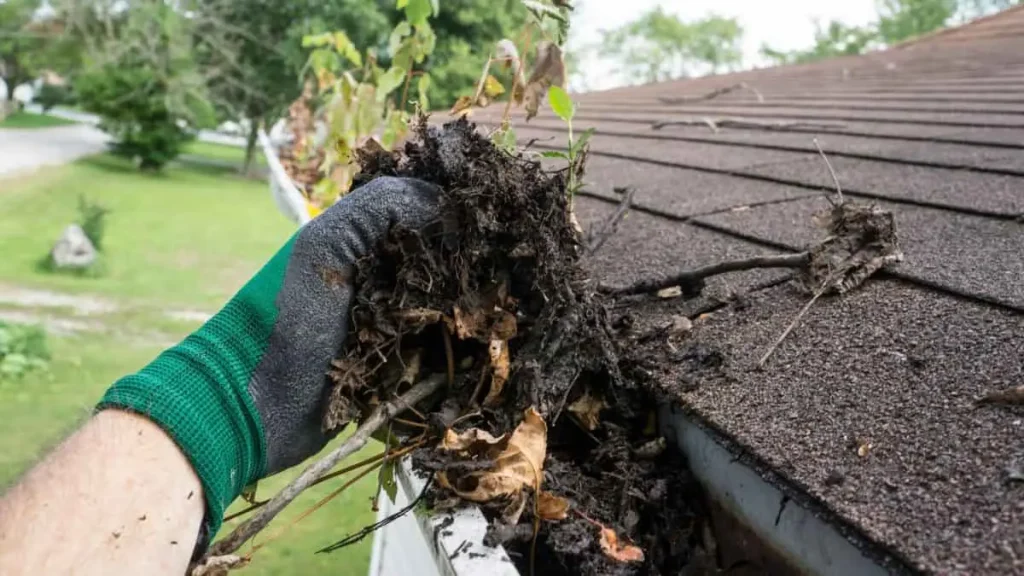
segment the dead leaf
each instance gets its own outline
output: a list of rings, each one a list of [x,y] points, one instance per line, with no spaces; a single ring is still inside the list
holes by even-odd
[[[508,379],[510,374],[510,366],[508,344],[506,340],[492,340],[489,345],[488,350],[493,372],[491,386],[489,391],[483,402],[483,406],[493,406],[497,404],[504,386]]]
[[[526,409],[523,421],[518,425],[502,451],[495,459],[495,466],[489,470],[472,472],[454,480],[449,479],[446,472],[438,473],[439,484],[450,489],[463,499],[482,503],[505,497],[519,498],[525,488],[534,489],[542,476],[543,464],[546,454],[547,426],[538,412],[533,407]],[[486,436],[478,435],[483,439],[486,443]]]
[[[505,92],[505,88],[499,80],[492,75],[487,75],[486,79],[485,79],[483,92],[491,99],[495,98]]]
[[[636,448],[635,453],[638,458],[645,459],[653,459],[661,455],[667,449],[667,440],[663,437],[659,437]]]
[[[450,115],[459,116],[468,115],[470,112],[473,104],[473,100],[471,96],[460,96],[450,111]]]
[[[621,543],[618,536],[614,530],[602,526],[600,530],[600,546],[605,555],[614,560],[621,562],[642,562],[644,559],[644,553],[640,548],[633,545]]]
[[[447,429],[439,447],[441,450],[467,452],[471,454],[485,456],[492,447],[499,446],[507,439],[506,435],[495,437],[487,431],[476,428],[472,428],[461,433],[457,433],[451,429]]]
[[[580,420],[584,427],[591,431],[595,430],[598,426],[600,422],[599,418],[600,412],[608,406],[603,399],[592,396],[589,394],[585,394],[568,406],[568,410]]]
[[[490,342],[494,340],[509,340],[517,335],[517,323],[515,315],[499,307],[495,307],[489,314],[478,308],[467,311],[456,305],[453,310],[453,321],[448,324],[459,339],[464,340],[472,338],[484,342]]]
[[[665,288],[657,291],[656,293],[657,297],[664,299],[676,298],[682,295],[682,290],[680,286],[672,286],[674,287]]]
[[[537,47],[534,69],[526,85],[524,100],[528,120],[536,115],[549,87],[553,85],[564,87],[565,79],[565,67],[561,50],[556,44],[546,41],[541,41]]]
[[[537,508],[537,514],[543,520],[562,520],[567,517],[570,504],[568,500],[548,492],[541,492],[538,497]]]
[[[993,392],[987,394],[979,400],[979,403],[988,404],[1024,405],[1024,385],[1021,385],[1007,389]]]

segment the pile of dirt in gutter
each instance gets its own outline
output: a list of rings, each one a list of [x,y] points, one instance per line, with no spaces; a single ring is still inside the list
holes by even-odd
[[[367,148],[360,152],[361,182],[380,176],[415,177],[443,188],[440,221],[421,229],[395,228],[378,252],[358,264],[350,336],[331,373],[334,382],[323,426],[335,431],[431,374],[446,374],[450,382],[441,393],[389,429],[405,446],[416,445],[414,464],[433,475],[430,500],[435,509],[477,503],[491,520],[490,543],[506,545],[522,574],[677,574],[692,561],[699,532],[698,488],[677,454],[659,437],[655,409],[659,398],[656,371],[630,357],[631,337],[613,326],[604,302],[581,264],[584,249],[572,223],[564,172],[545,172],[538,161],[501,152],[464,120],[429,128],[421,118],[414,138],[399,153]]]

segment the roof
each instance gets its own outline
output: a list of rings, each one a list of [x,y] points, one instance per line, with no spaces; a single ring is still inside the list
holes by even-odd
[[[1024,483],[1008,481],[1006,468],[1024,455],[1024,412],[1012,408],[976,406],[978,396],[1024,382],[1024,9],[1018,8],[881,52],[814,63],[581,94],[575,128],[596,128],[578,215],[585,227],[609,215],[620,197],[616,187],[636,188],[635,209],[591,263],[601,280],[618,284],[728,258],[796,250],[821,237],[810,216],[827,205],[822,196],[834,186],[813,139],[826,151],[849,199],[877,202],[894,213],[906,261],[847,296],[819,299],[760,372],[751,368],[807,300],[776,269],[747,272],[711,279],[704,299],[647,301],[634,310],[644,323],[662,322],[673,315],[714,311],[698,323],[691,338],[721,351],[726,361],[722,373],[704,377],[682,396],[695,414],[779,479],[887,554],[893,566],[941,574],[1004,574],[1024,572]],[[517,135],[537,148],[559,148],[566,132],[558,120],[544,113],[527,124],[517,121]],[[501,110],[485,109],[476,121],[494,123]],[[746,295],[723,308],[720,302],[738,294]],[[865,457],[856,452],[864,443],[873,446]],[[711,99],[702,96],[741,84]],[[693,379],[680,364],[678,379]]]

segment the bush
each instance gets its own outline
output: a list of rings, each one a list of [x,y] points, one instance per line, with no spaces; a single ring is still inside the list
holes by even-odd
[[[46,340],[45,330],[38,326],[26,326],[7,323],[0,321],[0,381],[18,378],[31,371],[46,368],[50,355]]]
[[[103,238],[105,230],[105,218],[110,213],[109,209],[101,204],[91,202],[83,196],[80,196],[78,205],[79,215],[79,223],[86,235],[97,251],[102,251],[103,247]]]
[[[114,138],[113,153],[138,161],[141,170],[158,170],[178,156],[184,145],[194,137],[188,122],[169,108],[168,84],[151,71],[143,67],[107,65],[79,75],[75,83],[75,91],[83,108],[102,117],[100,127]],[[208,103],[198,101],[186,103],[198,108],[209,107]]]
[[[34,101],[40,105],[45,113],[56,106],[70,103],[72,99],[69,90],[66,86],[60,86],[47,83],[42,85],[38,91],[34,96]]]

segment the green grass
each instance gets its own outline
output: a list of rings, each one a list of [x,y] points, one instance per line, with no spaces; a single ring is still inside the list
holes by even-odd
[[[242,147],[206,142],[202,142],[197,140],[188,143],[182,152],[182,154],[201,157],[216,160],[235,163],[240,166],[244,163],[245,155],[245,149]],[[260,166],[265,166],[266,162],[265,158],[261,150],[257,147],[254,164]]]
[[[45,114],[37,114],[18,111],[11,114],[2,120],[0,120],[0,129],[7,128],[42,128],[62,126],[77,124],[74,121]]]
[[[0,183],[0,284],[94,295],[123,305],[118,311],[78,318],[71,309],[0,305],[0,310],[67,318],[102,324],[105,329],[80,336],[49,337],[53,359],[47,372],[32,372],[19,380],[0,382],[0,489],[9,484],[86,418],[94,404],[113,381],[144,366],[167,345],[177,341],[199,323],[172,319],[162,313],[169,309],[215,311],[263,264],[294,231],[294,225],[278,212],[264,183],[179,166],[169,168],[164,175],[145,175],[111,156],[101,156]],[[245,575],[298,574],[364,575],[367,571],[372,538],[334,554],[318,555],[313,552],[375,521],[369,502],[377,484],[371,474],[254,555]],[[106,275],[94,278],[45,273],[37,265],[65,225],[76,218],[79,193],[112,209],[107,221],[104,254]],[[259,539],[265,539],[346,480],[340,477],[304,494]],[[260,482],[258,497],[269,497],[301,471],[301,467]],[[375,445],[352,457],[354,462],[380,449]]]
[[[265,183],[171,166],[161,174],[141,174],[128,163],[105,154],[18,180],[0,182],[0,264],[0,281],[67,292],[88,292],[124,300],[153,303],[165,307],[219,308],[294,232],[294,225],[276,210]],[[105,275],[93,278],[48,273],[37,265],[67,224],[76,221],[79,195],[109,207],[103,253]]]
[[[161,350],[157,346],[136,344],[134,339],[91,335],[49,339],[53,358],[48,372],[33,372],[19,380],[0,382],[0,490],[14,481],[31,465],[87,418],[92,408],[109,384],[124,374],[141,368]],[[313,554],[317,550],[375,521],[369,502],[376,488],[375,475],[370,474],[257,553],[244,574],[256,575],[299,574],[366,575],[372,538],[344,550],[330,554]],[[302,494],[259,538],[271,535],[343,483],[346,478],[342,476]],[[301,471],[300,467],[261,481],[257,495],[262,499],[274,494]],[[352,457],[352,463],[379,451],[379,445],[372,445]],[[240,519],[225,525],[225,532],[239,523]],[[240,501],[231,508],[232,512],[245,507]],[[325,449],[331,449],[340,438]]]

